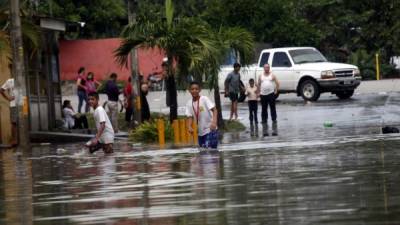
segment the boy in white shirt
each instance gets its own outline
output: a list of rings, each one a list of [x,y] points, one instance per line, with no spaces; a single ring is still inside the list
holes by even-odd
[[[200,147],[209,148],[217,148],[218,143],[217,122],[217,110],[214,103],[210,101],[208,97],[204,96],[200,96],[200,90],[201,92],[200,84],[196,81],[191,82],[189,90],[193,98],[187,102],[186,107],[186,116],[189,117],[188,126],[189,132],[193,133],[192,125],[195,120],[198,126],[198,142]]]
[[[254,79],[250,79],[249,81],[249,85],[246,88],[246,93],[248,100],[249,114],[249,118],[251,126],[253,126],[253,118],[254,120],[254,124],[258,125],[257,109],[258,111],[258,99],[257,92],[258,88],[255,84]]]
[[[114,133],[111,123],[107,114],[103,107],[99,103],[99,96],[97,92],[93,92],[88,95],[90,107],[93,107],[94,111],[93,115],[95,122],[97,130],[95,138],[90,141],[86,144],[89,148],[90,154],[102,148],[105,153],[113,153]]]

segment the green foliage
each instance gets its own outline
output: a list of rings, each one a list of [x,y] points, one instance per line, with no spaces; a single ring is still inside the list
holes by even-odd
[[[31,12],[29,6],[26,4],[21,4],[20,6],[21,24],[21,28],[24,45],[24,47],[27,51],[31,53],[36,51],[40,46],[40,38],[41,34],[38,26],[33,22]],[[12,52],[10,44],[10,6],[9,1],[0,1],[0,59],[4,62],[3,60],[10,61],[12,56]]]
[[[151,121],[149,122],[145,122],[143,123],[129,134],[129,139],[132,141],[136,142],[153,143],[157,143],[158,141],[158,134],[157,125],[156,121]],[[165,123],[164,122],[165,128],[165,136],[166,142],[173,140],[173,131],[171,126],[167,119]]]
[[[156,121],[152,121],[148,122],[145,122],[135,129],[130,132],[129,137],[130,140],[135,142],[152,143],[158,143],[158,133]],[[152,118],[156,118],[163,117],[165,122],[165,134],[166,142],[173,141],[174,138],[173,133],[173,129],[168,120],[166,115],[156,113],[152,113]],[[221,131],[226,132],[240,132],[245,130],[247,128],[243,124],[238,121],[225,121],[225,128]]]
[[[226,132],[237,132],[244,131],[246,128],[242,123],[238,121],[234,121],[224,120],[225,125],[223,131]]]
[[[89,0],[49,0],[47,1],[39,1],[39,5],[38,9],[40,14],[52,16],[57,18],[61,18],[71,22],[84,22],[85,24],[84,28],[79,31],[76,35],[81,38],[91,38],[114,37],[119,35],[120,31],[125,24],[127,24],[127,14],[125,0],[97,0],[93,1]]]
[[[367,80],[371,80],[376,78],[375,61],[375,54],[368,54],[366,50],[362,49],[360,49],[350,55],[349,59],[349,63],[353,64],[359,67],[363,79]]]
[[[362,78],[365,80],[372,80],[376,79],[376,68],[375,53],[369,53],[365,50],[364,49],[360,49],[351,54],[348,62],[350,63],[358,66],[361,72]],[[393,78],[397,77],[398,78],[400,74],[398,70],[396,70],[395,66],[387,63],[382,63],[381,61],[380,68],[380,72],[382,75],[381,79],[382,78]]]

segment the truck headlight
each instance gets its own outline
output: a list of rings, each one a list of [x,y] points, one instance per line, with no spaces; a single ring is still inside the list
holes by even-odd
[[[328,79],[335,78],[335,75],[333,71],[332,70],[328,70],[326,71],[322,71],[321,74],[321,78],[324,79]]]
[[[360,76],[360,70],[358,69],[354,69],[353,72],[353,76],[355,77]]]

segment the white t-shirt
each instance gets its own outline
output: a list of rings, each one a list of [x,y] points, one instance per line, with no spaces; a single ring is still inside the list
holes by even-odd
[[[193,99],[189,100],[186,105],[186,116],[191,117],[197,122],[198,126],[198,134],[199,136],[203,136],[210,132],[210,126],[212,122],[213,116],[211,109],[212,109],[216,106],[215,105],[208,97],[204,96],[200,96],[199,100],[194,102],[193,103]]]
[[[266,77],[263,73],[259,78],[261,82],[260,89],[260,95],[268,95],[272,93],[274,93],[275,89],[275,81],[273,79],[273,75],[271,74],[267,76]]]
[[[71,109],[67,107],[65,107],[64,109],[63,107],[63,112],[65,124],[65,128],[70,129],[72,129],[73,128],[75,124],[75,120],[74,117],[76,114],[76,112],[75,112]]]
[[[112,127],[111,123],[108,116],[106,112],[102,106],[97,106],[93,114],[97,130],[101,129],[100,128],[100,123],[105,122],[105,128],[99,140],[101,142],[99,143],[105,144],[114,143],[114,131]]]
[[[8,79],[1,87],[1,89],[3,89],[7,91],[8,91],[8,93],[11,97],[15,97],[16,95],[14,87],[14,79],[12,78]],[[15,100],[11,100],[13,101],[10,101],[10,107],[15,107],[16,105],[16,104]]]
[[[257,100],[257,87],[255,84],[252,88],[249,84],[246,88],[246,94],[249,101],[252,101]]]

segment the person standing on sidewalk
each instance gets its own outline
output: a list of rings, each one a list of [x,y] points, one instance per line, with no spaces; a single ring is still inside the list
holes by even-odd
[[[275,102],[276,96],[278,93],[279,87],[279,83],[275,75],[271,74],[270,67],[269,63],[264,65],[264,70],[263,74],[259,76],[258,83],[258,92],[260,96],[261,100],[262,110],[262,122],[263,124],[267,124],[268,120],[268,105],[270,108],[271,118],[273,123],[276,123],[277,116]]]
[[[143,82],[141,85],[141,96],[140,100],[141,104],[141,113],[142,119],[141,117],[142,122],[147,121],[149,121],[151,116],[150,111],[149,105],[147,100],[147,96],[149,88],[147,82]]]
[[[83,105],[83,102],[85,102],[85,112],[88,112],[89,110],[89,105],[87,99],[87,90],[85,76],[85,69],[84,67],[80,67],[78,71],[77,82],[76,80],[78,99],[78,112],[81,113],[81,109]]]
[[[245,93],[248,99],[249,115],[249,117],[251,128],[253,128],[255,124],[257,127],[258,122],[258,118],[257,114],[258,108],[258,88],[255,84],[254,78],[249,80],[249,84],[246,88],[246,92]]]
[[[231,107],[230,116],[229,120],[232,120],[234,115],[235,116],[235,120],[238,118],[237,107],[238,102],[239,94],[241,90],[240,81],[240,73],[239,73],[241,66],[239,63],[234,63],[233,68],[234,66],[234,70],[230,73],[228,75],[224,82],[225,88],[225,97],[229,97],[231,101]]]
[[[88,95],[93,92],[97,92],[97,88],[102,85],[101,84],[101,83],[94,79],[94,73],[92,72],[88,72],[86,82],[86,89],[87,95]]]
[[[124,87],[123,91],[124,99],[125,117],[125,121],[126,121],[129,126],[132,120],[134,110],[133,105],[133,101],[134,97],[133,90],[132,86],[131,77],[128,77],[128,79]]]
[[[17,145],[17,115],[18,115],[15,98],[14,79],[10,78],[1,86],[0,91],[1,95],[10,102],[10,113],[12,129],[12,136],[11,145],[13,146]]]
[[[113,72],[110,76],[110,80],[106,82],[105,91],[108,97],[108,101],[107,104],[109,111],[111,119],[111,123],[114,131],[116,133],[118,133],[118,106],[120,90],[118,89],[117,82],[117,74]]]

